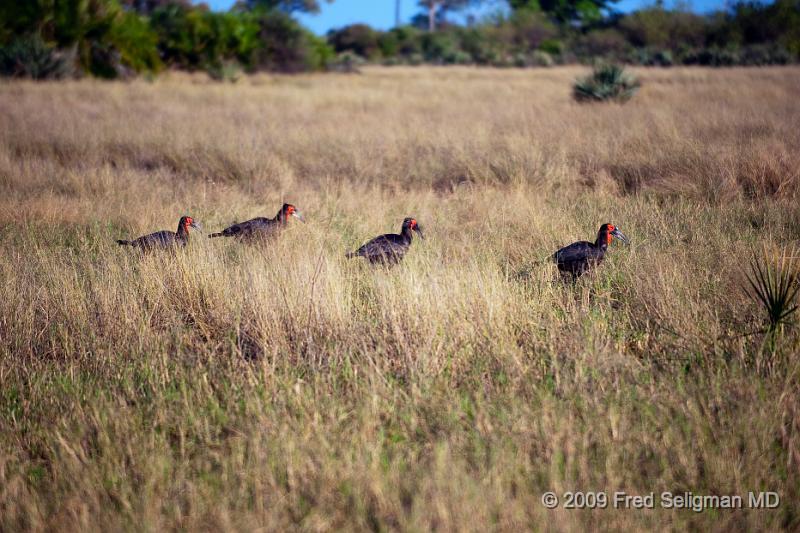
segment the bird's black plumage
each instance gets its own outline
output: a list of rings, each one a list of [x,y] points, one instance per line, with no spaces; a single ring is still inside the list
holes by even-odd
[[[558,250],[552,257],[560,272],[566,275],[571,275],[573,280],[600,264],[603,260],[608,247],[612,240],[612,236],[618,237],[627,243],[627,237],[617,228],[611,224],[603,224],[600,228],[595,242],[581,241],[573,243]]]
[[[175,232],[164,230],[156,232],[130,240],[121,239],[116,241],[119,245],[126,245],[138,248],[143,251],[149,251],[159,249],[166,249],[173,248],[177,246],[185,246],[189,241],[189,227],[199,228],[191,217],[187,216],[183,216],[179,221],[177,231]]]
[[[273,218],[259,217],[231,225],[220,232],[210,234],[208,238],[223,237],[235,237],[241,240],[250,241],[269,238],[273,236],[285,226],[290,216],[294,216],[302,220],[302,216],[293,204],[284,204],[280,211]]]
[[[400,234],[384,234],[373,239],[363,245],[355,251],[347,254],[347,257],[363,257],[371,263],[390,264],[395,264],[402,260],[411,245],[413,232],[419,233],[420,237],[424,238],[422,231],[414,218],[408,217],[403,222]]]

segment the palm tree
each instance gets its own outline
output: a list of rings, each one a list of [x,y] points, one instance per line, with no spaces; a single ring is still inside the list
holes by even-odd
[[[401,23],[401,0],[396,0],[395,13],[395,27],[400,27]]]

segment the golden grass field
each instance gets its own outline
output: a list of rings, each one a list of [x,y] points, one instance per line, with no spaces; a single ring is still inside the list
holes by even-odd
[[[0,530],[511,530],[798,530],[800,520],[800,334],[787,326],[772,344],[759,331],[763,313],[744,289],[752,250],[788,250],[800,243],[800,68],[637,70],[644,87],[627,105],[579,105],[571,100],[571,83],[585,69],[372,68],[359,75],[258,76],[223,85],[188,75],[169,74],[153,82],[0,83]],[[547,510],[540,501],[544,491],[613,491],[723,495],[775,490],[782,499],[778,509],[703,510]],[[180,215],[190,214],[210,232],[254,216],[273,216],[284,201],[296,204],[307,217],[266,246],[247,246],[198,234],[184,251],[143,257],[113,241],[176,226]],[[630,247],[612,244],[605,264],[573,286],[559,281],[554,266],[543,260],[563,244],[593,238],[602,222],[614,222],[633,240]],[[404,216],[416,216],[426,233],[396,269],[373,268],[343,255],[377,234],[398,230]]]

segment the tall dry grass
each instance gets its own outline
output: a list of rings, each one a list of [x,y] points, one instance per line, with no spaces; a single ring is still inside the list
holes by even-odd
[[[774,346],[756,332],[762,318],[744,290],[746,260],[754,247],[783,247],[800,241],[800,101],[800,69],[639,71],[645,86],[629,104],[586,106],[571,101],[573,70],[367,69],[362,76],[255,77],[227,86],[185,76],[125,84],[86,82],[0,84],[0,530],[327,529],[473,530],[562,529],[796,529],[800,524],[800,398],[797,330],[788,327]],[[738,494],[769,489],[782,495],[779,509],[720,511],[546,510],[539,499],[548,490]],[[273,214],[285,200],[297,204],[309,218],[263,248],[197,237],[181,252],[143,257],[115,245],[114,239],[175,226],[179,215],[190,214],[212,231],[252,216]],[[602,221],[618,224],[634,241],[630,249],[613,245],[602,269],[573,286],[561,284],[545,258],[560,245],[593,236]],[[344,259],[344,253],[375,234],[396,229],[408,214],[417,217],[429,238],[415,242],[403,265],[387,271]]]

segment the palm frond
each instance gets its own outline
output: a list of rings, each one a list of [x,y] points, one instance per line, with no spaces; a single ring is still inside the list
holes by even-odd
[[[800,288],[800,280],[795,262],[795,254],[784,250],[776,260],[765,248],[760,255],[754,253],[750,263],[751,273],[744,273],[750,286],[749,293],[754,300],[758,302],[765,311],[768,331],[773,332],[782,324],[790,324],[793,316],[799,306],[794,302]]]
[[[641,85],[635,77],[626,73],[624,67],[613,64],[600,64],[595,67],[591,75],[576,81],[573,87],[573,96],[579,102],[612,100],[620,102],[624,102],[630,99]]]

